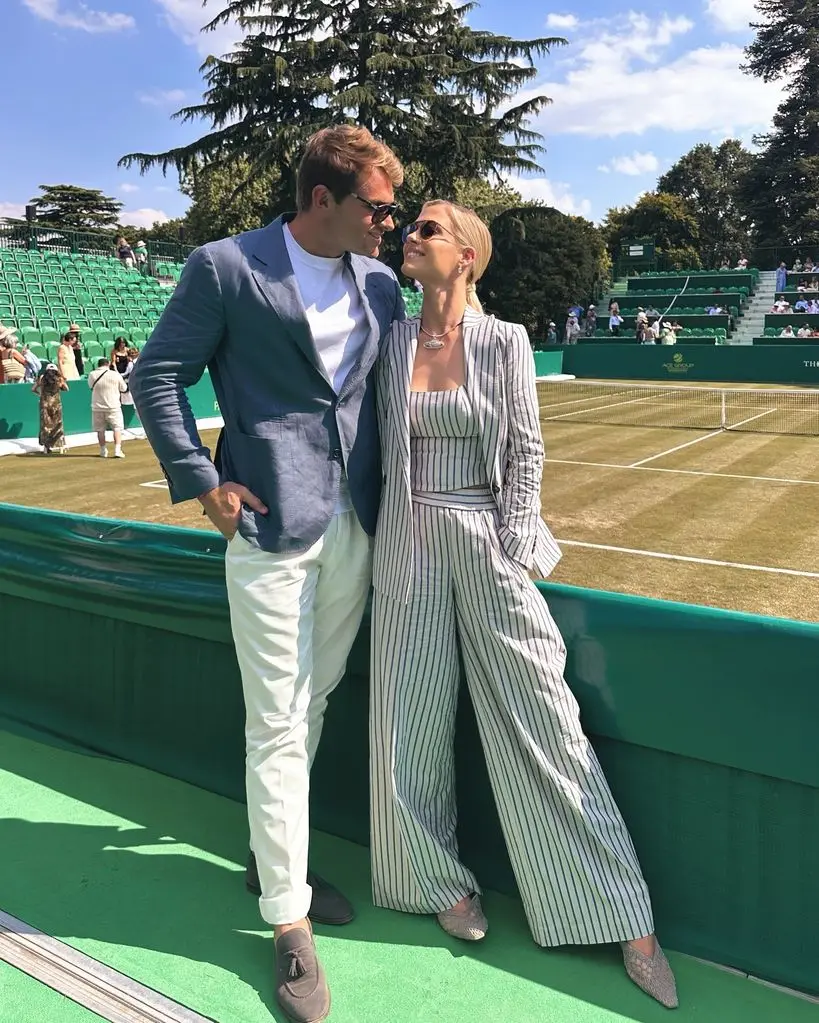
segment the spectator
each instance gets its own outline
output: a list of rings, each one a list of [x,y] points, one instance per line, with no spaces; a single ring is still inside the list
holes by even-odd
[[[24,345],[21,351],[21,353],[26,362],[25,381],[31,383],[39,376],[42,368],[42,362],[30,349],[28,345]]]
[[[813,315],[819,314],[819,299],[814,298],[810,302],[807,309],[806,308],[806,312]]]
[[[802,272],[804,268],[800,260],[797,258],[794,263],[792,269],[795,272]]]
[[[790,311],[790,304],[781,295],[776,298],[776,300],[770,311],[771,313],[780,314],[785,313]]]
[[[808,256],[806,260],[804,266],[804,272],[811,273],[815,272],[815,266],[812,257]]]
[[[61,342],[57,350],[57,364],[61,375],[64,381],[69,381],[79,379],[80,375],[78,371],[73,344],[74,338],[70,331],[63,335]]]
[[[88,376],[88,383],[91,393],[92,427],[96,431],[100,449],[100,457],[107,458],[108,454],[106,443],[106,429],[113,430],[114,458],[125,458],[121,445],[122,431],[124,427],[121,398],[127,389],[127,385],[115,367],[114,362],[101,358],[96,369]]]
[[[650,329],[652,337],[653,342],[655,343],[659,342],[661,326],[661,322],[659,318],[655,318],[650,324]]]
[[[658,309],[651,303],[645,310],[646,316],[650,318],[653,317],[658,317],[661,315]]]
[[[586,313],[585,326],[585,335],[589,337],[593,336],[597,328],[597,317],[595,305],[590,304]]]
[[[577,317],[573,314],[568,317],[566,324],[564,343],[568,345],[572,345],[576,344],[581,332]]]
[[[133,249],[124,237],[120,236],[116,242],[116,254],[123,266],[127,269],[132,269],[135,264],[135,258]]]
[[[127,341],[124,337],[120,336],[115,339],[114,346],[110,355],[110,363],[122,377],[128,373],[129,356],[128,353]]]
[[[138,358],[139,353],[137,348],[130,348],[128,351],[128,364],[121,375],[126,383],[126,390],[121,397],[121,402],[123,406],[134,406],[134,401],[130,389],[129,382],[129,378],[136,362]]]
[[[801,292],[809,290],[813,290],[813,286],[809,282],[808,280],[803,280],[799,282],[797,290]]]
[[[775,285],[775,290],[778,292],[782,292],[786,290],[787,286],[787,267],[785,262],[783,260],[780,264],[776,272]]]
[[[558,343],[555,321],[549,321],[547,329],[546,340],[546,345],[555,345]]]
[[[796,336],[793,329],[792,325],[788,325],[781,331],[779,336],[782,338],[792,338]]]
[[[144,272],[147,265],[148,255],[147,246],[145,242],[146,241],[139,239],[133,249],[133,254],[138,268]]]
[[[60,391],[68,391],[68,385],[58,367],[52,363],[48,363],[32,387],[32,392],[39,394],[39,415],[40,421],[39,442],[47,456],[56,448],[63,454],[67,451],[64,432],[62,403]]]
[[[719,272],[730,271],[731,269],[729,262],[727,258],[723,258],[720,265]]]
[[[610,307],[609,326],[610,335],[618,337],[620,336],[620,326],[624,323],[624,319],[620,314],[618,302],[613,302]]]
[[[797,337],[801,338],[812,337],[813,335],[813,331],[810,325],[805,324],[801,327],[797,333]]]
[[[25,379],[26,366],[24,357],[16,350],[16,329],[0,326],[0,383],[16,383],[21,382]]]
[[[83,354],[79,336],[78,334],[74,334],[71,338],[71,343],[73,351],[76,369],[79,377],[83,377],[85,375],[84,370],[84,365]]]
[[[810,303],[805,297],[801,297],[793,304],[793,311],[800,313],[807,313],[810,307]]]
[[[666,320],[662,325],[660,337],[660,343],[664,345],[675,345],[677,340],[674,332],[671,327],[671,324]]]
[[[736,267],[734,268],[737,270],[743,270],[747,269],[748,265],[748,259],[744,256],[739,259]]]

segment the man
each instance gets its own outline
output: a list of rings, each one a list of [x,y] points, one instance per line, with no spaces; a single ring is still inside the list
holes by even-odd
[[[180,281],[131,376],[131,388],[142,423],[165,472],[173,502],[196,498],[227,540],[226,573],[231,619],[246,707],[246,782],[252,851],[246,883],[253,890],[257,865],[261,916],[274,927],[278,999],[288,1018],[298,1023],[323,1019],[329,1011],[329,990],[315,951],[309,917],[323,922],[346,923],[354,914],[346,898],[308,870],[308,782],[328,696],[342,677],[370,587],[372,544],[382,481],[372,375],[380,337],[404,311],[396,275],[376,259],[384,233],[394,228],[394,189],[404,181],[402,167],[392,152],[361,127],[341,126],[321,130],[309,140],[297,174],[298,213],[282,216],[268,227],[205,245],[190,256]],[[225,423],[213,464],[200,439],[185,392],[208,367]]]
[[[96,431],[100,450],[100,457],[107,458],[108,454],[106,443],[106,430],[113,430],[114,446],[114,458],[125,458],[121,446],[122,432],[124,428],[122,405],[122,396],[129,388],[122,377],[117,371],[114,364],[105,358],[99,358],[96,369],[88,376],[88,385],[91,391],[92,428]]]

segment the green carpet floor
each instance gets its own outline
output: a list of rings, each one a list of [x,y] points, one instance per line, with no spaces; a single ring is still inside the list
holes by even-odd
[[[0,1018],[3,1023],[70,1023],[101,1023],[102,1018],[0,960]]]
[[[274,1009],[271,940],[258,915],[256,900],[243,889],[243,866],[247,837],[244,806],[173,780],[129,765],[33,741],[30,737],[0,731],[0,908],[220,1023],[265,1023],[280,1018]],[[532,943],[518,902],[489,892],[485,901],[492,932],[477,948],[448,939],[431,919],[377,910],[370,905],[367,850],[319,833],[312,836],[315,868],[341,885],[355,901],[360,915],[347,928],[317,928],[317,941],[333,990],[332,1023],[612,1023],[653,1023],[669,1016],[627,980],[616,948],[546,953]],[[672,953],[682,1005],[674,1018],[681,1023],[818,1023],[819,1006]],[[43,1020],[53,1023],[81,1023],[94,1018],[13,971],[2,970],[0,983],[31,1000],[42,998],[44,1009],[25,1016],[0,1012],[2,1023]]]

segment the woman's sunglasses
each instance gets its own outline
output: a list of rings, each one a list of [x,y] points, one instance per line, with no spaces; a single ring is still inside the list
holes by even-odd
[[[373,224],[378,224],[382,223],[389,217],[393,217],[398,211],[399,207],[397,203],[375,203],[355,193],[352,193],[355,198],[370,208],[372,212],[371,220]]]
[[[417,232],[420,238],[425,241],[437,236],[448,233],[444,227],[436,221],[432,220],[418,220],[406,226],[402,231],[402,243],[405,243],[411,235]]]

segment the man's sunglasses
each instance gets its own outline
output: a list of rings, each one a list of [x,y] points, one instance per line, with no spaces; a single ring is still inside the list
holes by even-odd
[[[355,193],[352,193],[354,197],[371,209],[372,213],[372,224],[378,224],[383,223],[387,218],[395,216],[399,208],[398,203],[375,203]]]
[[[428,220],[418,220],[406,226],[402,231],[402,243],[405,243],[412,234],[417,233],[422,240],[429,240],[434,237],[448,233],[446,229],[435,220],[426,219]]]

